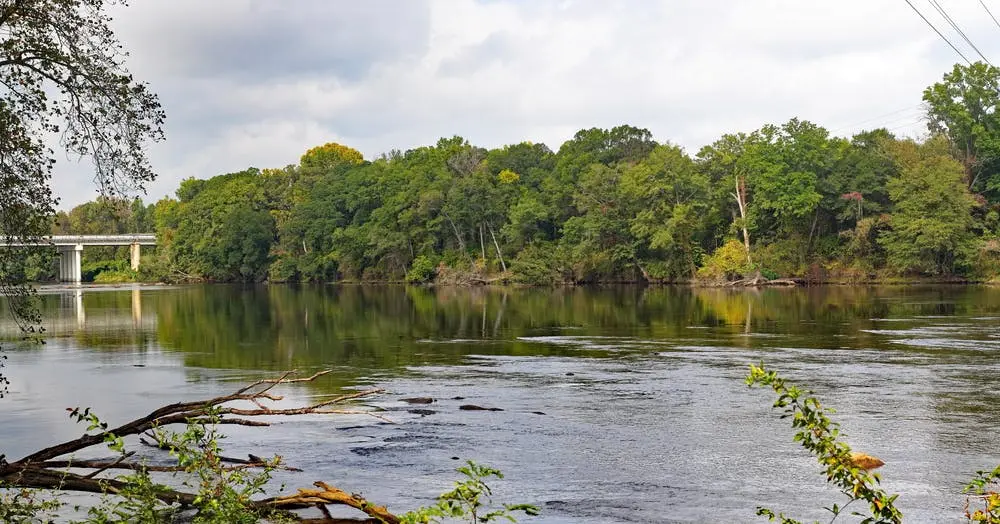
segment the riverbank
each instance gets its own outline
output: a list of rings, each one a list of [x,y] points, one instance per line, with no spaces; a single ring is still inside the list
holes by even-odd
[[[90,291],[155,288],[159,289],[187,285],[213,284],[228,285],[252,285],[257,284],[280,285],[341,285],[360,286],[407,285],[427,287],[510,287],[537,288],[556,287],[655,286],[705,288],[803,287],[814,286],[914,286],[943,285],[1000,285],[1000,278],[978,279],[951,276],[947,277],[914,277],[892,276],[860,279],[850,278],[835,278],[813,279],[802,277],[756,278],[717,281],[704,279],[697,279],[682,281],[662,281],[638,279],[619,279],[584,281],[564,281],[542,284],[536,284],[520,282],[508,275],[476,275],[460,279],[451,278],[417,283],[399,279],[361,280],[344,280],[313,282],[286,281],[236,282],[215,282],[208,280],[192,280],[172,282],[154,281],[141,281],[110,283],[93,282],[71,283],[42,282],[33,284],[38,293],[61,292],[83,289]]]

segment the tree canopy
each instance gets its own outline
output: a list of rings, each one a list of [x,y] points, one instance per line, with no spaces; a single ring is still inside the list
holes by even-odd
[[[875,129],[839,138],[817,123],[796,119],[723,135],[693,155],[669,142],[657,142],[650,131],[628,125],[580,130],[556,150],[529,141],[486,150],[460,137],[441,138],[435,144],[365,160],[359,151],[333,142],[308,149],[297,164],[276,168],[251,168],[202,180],[183,180],[175,195],[147,208],[161,241],[146,267],[146,278],[198,278],[217,281],[395,281],[569,283],[606,282],[684,282],[700,278],[739,278],[755,275],[853,281],[905,277],[993,279],[1000,271],[1000,192],[991,190],[994,174],[989,151],[995,137],[993,87],[1000,84],[1000,70],[983,64],[959,66],[927,91],[930,135],[920,140],[896,138],[889,130]]]

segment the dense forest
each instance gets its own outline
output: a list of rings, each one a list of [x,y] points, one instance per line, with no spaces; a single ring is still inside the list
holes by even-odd
[[[884,128],[843,138],[814,123],[797,119],[751,131],[723,135],[693,155],[669,142],[657,142],[648,130],[627,126],[581,130],[555,151],[544,145],[525,142],[493,149],[480,148],[459,137],[440,139],[435,145],[387,153],[370,162],[348,146],[331,143],[308,149],[297,164],[277,169],[248,169],[207,179],[186,178],[172,197],[154,203],[97,200],[56,215],[53,233],[70,234],[156,231],[159,245],[145,256],[139,275],[129,274],[125,254],[111,249],[85,251],[89,278],[233,281],[394,281],[456,283],[504,281],[538,284],[605,282],[716,282],[753,276],[858,281],[910,278],[994,279],[1000,267],[1000,69],[983,63],[957,66],[923,93],[929,132],[922,140],[900,139]],[[37,279],[54,276],[39,256]]]

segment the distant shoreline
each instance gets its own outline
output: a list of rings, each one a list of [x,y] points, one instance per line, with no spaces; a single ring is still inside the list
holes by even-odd
[[[375,281],[290,282],[267,281],[253,283],[235,282],[214,282],[206,281],[183,283],[141,282],[113,283],[37,283],[32,285],[38,294],[56,294],[75,291],[100,292],[107,291],[169,289],[195,285],[247,286],[271,285],[284,286],[401,286],[459,288],[495,288],[499,287],[528,288],[552,288],[634,286],[710,289],[745,289],[831,287],[862,287],[885,286],[912,287],[921,286],[969,286],[980,285],[991,286],[1000,285],[1000,281],[946,278],[888,278],[857,281],[835,279],[812,281],[801,281],[794,285],[785,284],[749,286],[735,285],[725,282],[692,281],[684,282],[606,281],[541,285],[496,282],[492,283],[427,283],[417,284],[391,280]]]

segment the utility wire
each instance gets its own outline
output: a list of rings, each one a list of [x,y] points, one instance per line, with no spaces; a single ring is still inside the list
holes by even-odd
[[[892,132],[900,129],[912,127],[922,123],[926,121],[926,119],[922,118],[909,123],[886,129],[887,131]]]
[[[830,131],[832,133],[874,122],[879,121],[885,122],[886,117],[894,117],[889,119],[889,123],[903,117],[908,117],[917,116],[910,113],[922,110],[922,105],[915,105],[873,117],[851,124],[841,126]],[[903,115],[899,115],[902,113],[906,113]]]
[[[904,0],[925,23],[940,37],[964,60],[971,65],[971,61],[953,44],[914,6],[910,0]]]
[[[997,26],[1000,28],[1000,23],[988,7],[983,1],[984,0],[979,0],[979,2],[989,15]]]
[[[980,57],[985,63],[992,65],[988,58],[984,55],[946,11],[944,7],[936,0],[928,0],[931,4],[945,20],[960,36]]]

